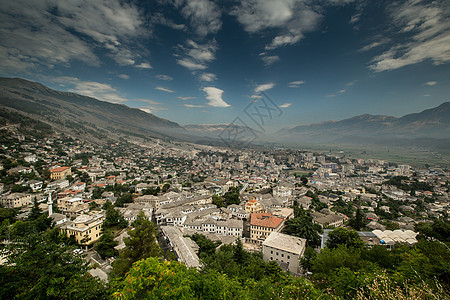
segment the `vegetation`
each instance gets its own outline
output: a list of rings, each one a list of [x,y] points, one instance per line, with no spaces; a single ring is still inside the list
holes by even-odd
[[[129,238],[124,238],[124,242],[126,247],[119,255],[118,259],[114,262],[111,277],[114,279],[121,279],[129,270],[134,262],[151,257],[159,257],[162,255],[162,251],[157,242],[157,232],[155,227],[151,221],[145,216],[143,212],[140,212],[133,224],[133,229],[128,230]]]
[[[303,238],[307,240],[307,246],[314,247],[319,247],[321,242],[319,234],[322,230],[321,226],[312,222],[312,217],[309,211],[304,210],[298,207],[294,207],[294,218],[286,221],[285,226],[283,230],[284,233],[298,237]]]

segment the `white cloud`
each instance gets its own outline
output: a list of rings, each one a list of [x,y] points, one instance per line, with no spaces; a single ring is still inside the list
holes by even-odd
[[[191,40],[187,40],[186,46],[178,45],[178,50],[182,52],[183,58],[177,60],[177,63],[182,66],[187,68],[192,71],[203,70],[207,68],[207,64],[215,59],[215,53],[217,50],[217,43],[213,40],[208,42],[204,44],[199,44]]]
[[[293,82],[289,82],[288,86],[292,88],[297,88],[301,85],[305,83],[304,81],[291,81]]]
[[[265,66],[269,66],[276,62],[280,60],[280,57],[278,56],[262,56],[262,59],[265,65]]]
[[[262,84],[257,86],[254,90],[255,93],[259,93],[265,91],[266,91],[273,88],[276,85],[273,83],[265,83],[267,84]]]
[[[432,86],[437,84],[437,82],[435,81],[430,81],[425,83],[427,84],[425,85]]]
[[[282,46],[286,46],[295,44],[300,41],[303,37],[303,34],[299,33],[291,33],[283,35],[277,36],[276,36],[269,45],[266,45],[265,49],[268,50],[272,50]]]
[[[57,77],[50,79],[53,81],[61,84],[66,87],[68,91],[91,97],[96,99],[110,102],[115,103],[121,103],[129,100],[121,95],[118,90],[114,88],[108,84],[91,81],[82,81],[74,77],[69,77],[63,76],[61,77]]]
[[[242,0],[239,5],[233,8],[231,14],[236,16],[238,21],[243,25],[245,30],[250,33],[256,33],[263,32],[267,29],[272,28],[280,29],[280,33],[274,38],[270,44],[266,46],[266,50],[271,50],[283,46],[291,45],[297,43],[303,38],[303,34],[316,29],[321,19],[321,15],[314,10],[306,1],[300,0]]]
[[[374,39],[378,39],[377,40],[365,46],[358,50],[360,52],[366,52],[371,50],[375,48],[381,47],[381,46],[385,45],[391,41],[392,40],[382,37],[378,37],[378,36]]]
[[[346,89],[342,89],[337,92],[338,93],[345,93],[346,91]]]
[[[153,24],[161,24],[169,27],[176,30],[183,30],[183,32],[187,28],[185,24],[178,24],[164,16],[163,14],[159,13],[155,13],[151,18],[152,25]]]
[[[117,75],[118,77],[124,79],[128,80],[130,77],[129,75],[124,74],[121,74]]]
[[[56,0],[38,1],[17,0],[3,2],[0,14],[0,68],[5,71],[14,67],[13,61],[18,68],[24,71],[45,66],[50,68],[58,64],[69,65],[73,60],[97,66],[100,62],[94,50],[98,48],[108,51],[110,56],[119,64],[124,65],[132,64],[137,54],[131,51],[129,41],[133,38],[150,34],[150,30],[144,28],[142,14],[136,6],[123,3],[119,0],[101,1],[80,0],[76,1],[60,1]]]
[[[357,81],[355,80],[353,81],[352,81],[346,84],[348,85],[345,86],[349,87],[353,86]]]
[[[160,110],[159,103],[150,99],[130,99],[120,93],[121,92],[109,84],[92,81],[83,81],[75,77],[63,76],[58,77],[47,77],[47,80],[60,84],[66,91],[71,92],[90,97],[100,100],[115,103],[124,103],[128,101],[141,102],[149,104],[143,108],[148,108],[154,111]]]
[[[185,4],[181,11],[184,17],[188,19],[196,34],[202,37],[206,36],[209,34],[214,34],[218,32],[222,26],[221,15],[221,8],[212,1],[206,0],[190,0],[185,2]]]
[[[172,93],[175,91],[159,86],[155,87],[156,90],[164,91],[165,92]]]
[[[229,107],[231,106],[222,99],[222,95],[224,91],[215,87],[203,87],[205,88],[200,89],[206,93],[206,99],[210,101],[206,104],[214,107]]]
[[[293,104],[291,103],[285,103],[279,106],[281,108],[287,108],[291,106]]]
[[[147,69],[152,69],[152,66],[147,62],[143,62],[137,65],[135,65],[136,68]]]
[[[192,108],[202,108],[206,106],[203,105],[198,105],[188,104],[184,104],[185,107]]]
[[[217,76],[215,74],[211,73],[202,73],[202,75],[201,73],[199,77],[200,79],[201,80],[207,82],[211,82],[217,80]]]
[[[162,80],[169,81],[173,80],[173,77],[169,76],[170,75],[159,74],[154,76],[156,77],[155,78]]]
[[[190,100],[198,98],[196,97],[188,97],[190,96],[186,97],[178,96],[177,98],[181,100]]]
[[[373,58],[369,67],[376,72],[397,69],[409,65],[418,63],[429,60],[436,65],[450,62],[450,38],[449,7],[444,2],[438,1],[424,3],[419,1],[411,1],[400,4],[395,4],[389,7],[390,16],[393,22],[391,32],[396,31],[390,35],[397,35],[404,41],[393,45],[390,49],[379,55]]]
[[[195,62],[190,59],[186,59],[188,58],[184,59],[181,59],[177,60],[177,63],[182,66],[192,71],[193,70],[202,70],[207,68],[206,65],[205,65],[198,63]]]
[[[138,108],[141,110],[149,114],[152,114],[152,111],[148,108]]]

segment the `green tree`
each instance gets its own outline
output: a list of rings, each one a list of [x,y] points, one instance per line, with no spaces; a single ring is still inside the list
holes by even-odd
[[[33,202],[33,206],[28,216],[28,220],[32,221],[38,219],[42,214],[42,210],[40,209],[36,198],[34,198]]]
[[[226,205],[223,200],[223,198],[219,195],[213,195],[212,198],[212,203],[218,207],[218,208],[223,207],[227,206]]]
[[[321,230],[320,225],[312,223],[312,216],[307,212],[303,212],[300,207],[297,213],[298,217],[286,221],[285,226],[283,230],[284,233],[298,237],[306,239],[307,246],[316,247],[320,246],[321,240],[319,234]]]
[[[118,259],[114,263],[113,268],[112,277],[117,278],[122,278],[132,265],[136,261],[150,257],[158,257],[162,256],[162,251],[157,242],[157,230],[151,221],[145,216],[143,212],[140,212],[133,224],[133,228],[128,231],[129,238],[124,238],[125,248],[120,254]]]
[[[107,229],[116,226],[120,228],[125,228],[128,226],[128,222],[124,218],[118,210],[111,206],[109,206],[106,211],[105,220],[104,218],[103,224],[103,228]]]
[[[199,251],[198,256],[201,258],[208,256],[214,255],[217,247],[222,243],[218,242],[214,242],[204,236],[204,235],[196,233],[190,238],[199,246]]]
[[[106,298],[106,293],[105,289],[99,281],[87,273],[88,269],[87,263],[80,256],[74,256],[70,247],[63,243],[59,242],[57,238],[58,234],[56,230],[51,230],[44,233],[32,233],[9,245],[3,252],[6,256],[7,264],[0,265],[0,299],[102,299]]]
[[[364,214],[360,208],[358,208],[354,217],[353,217],[349,220],[349,224],[352,228],[356,230],[360,230],[366,225],[366,221],[364,215]]]
[[[336,248],[340,245],[344,245],[348,247],[360,248],[364,247],[364,243],[359,236],[356,230],[349,230],[342,227],[338,227],[328,233],[328,239],[325,245],[329,248]]]
[[[432,223],[428,223],[422,222],[415,224],[415,230],[419,232],[419,238],[437,239],[442,242],[450,243],[450,223],[448,220],[436,219]]]
[[[95,249],[100,256],[104,259],[110,257],[112,257],[116,255],[116,250],[113,248],[118,245],[118,242],[114,240],[114,235],[108,230],[104,230],[103,229],[102,234],[97,242],[96,241]]]
[[[115,206],[119,207],[123,207],[124,205],[124,203],[131,203],[133,202],[132,198],[132,194],[128,192],[125,192],[127,193],[123,193],[120,197],[119,196],[115,203]]]

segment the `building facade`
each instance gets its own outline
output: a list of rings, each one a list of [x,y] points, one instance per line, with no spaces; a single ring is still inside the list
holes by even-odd
[[[277,232],[272,232],[262,244],[263,259],[267,262],[271,261],[275,261],[285,270],[295,274],[299,274],[301,272],[301,268],[299,262],[304,253],[306,246],[306,239],[296,237],[284,234]]]

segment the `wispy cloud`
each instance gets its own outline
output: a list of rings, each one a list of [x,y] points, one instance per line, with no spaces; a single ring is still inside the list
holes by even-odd
[[[299,81],[295,81],[289,82],[288,86],[292,88],[297,88],[301,85],[305,83],[305,82],[301,80]]]
[[[66,89],[67,91],[76,93],[98,99],[99,100],[115,103],[123,103],[131,100],[145,102],[149,104],[159,104],[159,103],[149,99],[131,99],[124,96],[115,88],[109,84],[92,81],[84,81],[74,77],[61,76],[63,77],[57,77],[49,78],[48,80],[58,83]]]
[[[187,97],[178,96],[177,98],[184,101],[186,100],[190,100],[198,98],[196,97],[191,97],[187,96]]]
[[[437,81],[429,81],[425,83],[425,84],[429,86],[433,86],[437,84]]]
[[[43,66],[51,68],[59,64],[69,66],[74,60],[91,65],[100,65],[100,59],[96,54],[96,49],[103,49],[118,65],[132,65],[141,54],[131,50],[131,39],[150,35],[152,31],[144,26],[143,15],[137,6],[116,0],[106,1],[90,1],[86,0],[72,1],[59,1],[55,0],[41,1],[35,1],[18,0],[4,2],[0,11],[0,38],[2,42],[0,48],[0,70],[7,70],[15,66],[23,71],[39,68]],[[133,43],[137,43],[136,38]]]
[[[135,66],[136,68],[147,69],[152,69],[152,66],[147,62],[143,62]]]
[[[175,91],[159,86],[155,87],[156,90],[164,91],[165,92],[172,93]]]
[[[131,77],[128,75],[124,74],[121,74],[117,75],[118,77],[123,79],[127,80]]]
[[[222,96],[224,92],[224,91],[215,87],[205,87],[201,89],[206,93],[206,99],[210,101],[206,104],[214,107],[229,107],[232,105],[230,105],[223,100]]]
[[[245,30],[250,33],[259,33],[271,28],[279,29],[279,34],[272,39],[272,42],[265,47],[266,50],[272,50],[284,46],[292,45],[298,43],[303,37],[303,33],[316,29],[322,16],[314,10],[306,1],[286,0],[280,0],[276,1],[270,0],[242,0],[239,5],[234,7],[231,14],[236,16],[237,20],[243,25]]]
[[[291,103],[285,103],[279,106],[281,108],[287,108],[291,106],[293,104]]]
[[[259,93],[265,91],[266,91],[273,88],[276,85],[273,83],[265,83],[267,84],[262,84],[255,87],[254,91],[255,93]]]
[[[185,107],[192,108],[202,108],[206,106],[203,105],[198,105],[188,104],[184,104]]]
[[[173,80],[173,77],[169,76],[170,75],[159,74],[154,76],[156,77],[155,78],[162,80],[169,81]]]
[[[207,68],[207,66],[203,64],[194,62],[193,60],[188,58],[183,58],[185,59],[181,59],[177,60],[177,63],[182,66],[192,71],[195,70],[202,70]]]
[[[177,54],[176,56],[183,56],[176,61],[180,65],[187,68],[192,71],[203,70],[207,68],[208,64],[215,59],[215,53],[217,50],[217,44],[214,40],[204,44],[199,44],[191,40],[187,40],[186,45],[178,45],[178,50],[182,53],[181,55]]]
[[[275,63],[276,62],[280,61],[280,57],[278,56],[270,56],[262,55],[261,57],[266,67],[271,65]]]
[[[217,76],[215,74],[211,73],[203,73],[199,75],[200,80],[207,82],[212,82],[216,80],[217,80]]]
[[[409,2],[395,3],[389,7],[388,11],[392,20],[391,35],[395,35],[401,37],[401,43],[397,42],[386,51],[372,59],[370,67],[373,71],[378,72],[397,69],[405,66],[414,64],[429,60],[436,65],[450,62],[450,24],[448,21],[448,6],[442,1],[425,2],[419,1],[407,1]]]
[[[186,1],[181,11],[182,15],[189,20],[191,26],[196,34],[202,37],[206,36],[209,34],[214,34],[218,32],[222,26],[221,15],[222,14],[221,9],[215,2],[207,0],[192,0]]]

